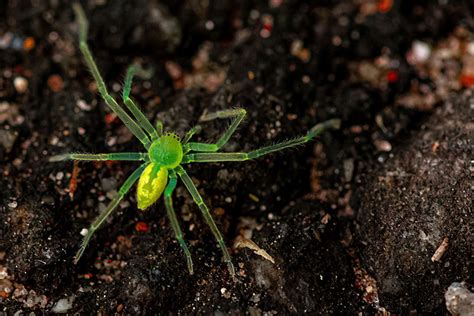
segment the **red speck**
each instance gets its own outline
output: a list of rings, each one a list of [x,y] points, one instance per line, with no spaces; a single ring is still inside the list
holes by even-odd
[[[398,81],[399,79],[399,74],[397,70],[392,70],[387,73],[387,80],[389,83],[393,83]]]
[[[91,273],[87,273],[83,275],[84,279],[91,279],[93,276],[93,274]]]
[[[386,13],[390,11],[393,5],[393,0],[379,0],[378,4],[377,5],[378,11],[381,13]]]
[[[14,72],[18,74],[22,74],[24,70],[22,66],[18,65],[16,65],[14,69]]]
[[[474,74],[462,74],[460,78],[460,83],[465,87],[469,88],[474,86]]]
[[[142,223],[141,221],[136,223],[135,228],[137,232],[146,232],[144,233],[148,232],[148,230],[149,228],[147,223],[143,222]]]
[[[77,188],[77,178],[80,170],[78,166],[78,162],[74,160],[74,164],[72,174],[69,185],[69,195],[72,201],[74,194]]]
[[[116,162],[117,161],[108,160],[104,162],[106,163],[105,164],[109,170]]]
[[[272,31],[273,25],[272,23],[264,23],[263,25],[263,29],[264,29],[270,32]]]
[[[117,118],[116,114],[114,113],[110,113],[106,115],[104,120],[106,121],[104,122],[108,125],[112,124]]]

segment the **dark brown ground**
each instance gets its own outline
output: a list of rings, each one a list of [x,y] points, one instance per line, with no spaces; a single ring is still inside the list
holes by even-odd
[[[74,163],[47,163],[47,156],[65,152],[116,152],[141,150],[139,143],[109,111],[99,97],[77,48],[77,29],[70,6],[51,2],[9,1],[0,3],[0,37],[11,32],[20,42],[31,35],[37,43],[29,52],[13,43],[0,47],[0,311],[49,313],[61,298],[75,299],[67,312],[136,314],[216,312],[257,315],[262,313],[371,314],[376,312],[445,314],[443,293],[452,282],[472,281],[472,180],[469,176],[472,143],[472,97],[462,96],[474,83],[469,44],[474,43],[471,1],[462,1],[441,5],[426,1],[397,1],[385,11],[381,1],[347,1],[285,2],[217,1],[206,7],[199,1],[175,1],[158,5],[155,1],[95,1],[83,3],[91,23],[89,42],[107,84],[117,97],[127,65],[136,60],[155,71],[151,80],[136,80],[132,93],[151,120],[161,119],[167,128],[183,135],[204,112],[239,106],[247,108],[248,118],[226,147],[227,151],[247,150],[305,133],[314,124],[332,118],[342,119],[342,130],[326,132],[317,143],[243,163],[190,165],[189,170],[232,251],[239,275],[236,282],[231,281],[216,244],[184,186],[177,187],[174,203],[196,266],[196,274],[189,277],[181,250],[175,241],[161,201],[144,214],[136,210],[135,196],[131,193],[114,216],[95,236],[78,266],[71,263],[81,239],[80,233],[104,207],[136,163],[79,163],[78,184],[72,198],[69,192]],[[239,234],[249,237],[275,259],[275,265],[247,249],[231,247]],[[208,123],[197,139],[214,139],[228,126],[224,121]],[[430,44],[430,59],[413,61],[414,40]],[[439,263],[432,263],[431,256],[446,235],[451,245]],[[400,177],[400,170],[423,181],[404,183],[412,178]],[[387,190],[387,176],[394,177],[394,189]],[[23,92],[18,78],[26,79],[29,87]],[[442,208],[442,215],[433,216],[435,203]],[[149,229],[142,232],[135,225],[142,221]],[[433,141],[439,141],[439,150],[432,154]],[[453,159],[465,161],[453,168]]]

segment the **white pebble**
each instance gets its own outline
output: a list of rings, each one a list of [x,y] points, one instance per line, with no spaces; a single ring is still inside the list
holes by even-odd
[[[421,63],[422,63],[426,62],[429,58],[431,54],[431,48],[427,43],[420,41],[414,41],[412,45],[412,49],[414,56],[415,61]]]
[[[15,209],[18,205],[17,201],[13,201],[9,203],[8,206],[13,209]]]
[[[23,77],[16,77],[14,80],[14,86],[17,92],[21,94],[25,93],[27,91],[28,87],[28,81]]]
[[[56,313],[65,313],[73,307],[73,303],[75,299],[75,297],[73,294],[72,296],[58,300],[55,304],[51,310],[51,312]]]

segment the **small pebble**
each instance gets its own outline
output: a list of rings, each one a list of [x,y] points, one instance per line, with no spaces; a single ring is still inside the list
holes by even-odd
[[[16,132],[9,130],[0,130],[0,145],[1,145],[5,148],[7,153],[9,153],[13,147],[18,135]]]
[[[73,307],[73,303],[75,299],[75,297],[73,294],[72,296],[58,300],[55,304],[51,310],[51,312],[56,313],[65,313]]]
[[[13,202],[8,203],[8,205],[10,208],[15,209],[18,205],[17,201],[11,201]]]
[[[384,152],[388,152],[392,150],[392,146],[391,145],[388,141],[384,140],[381,140],[379,139],[374,141],[374,144],[377,149],[378,150]]]
[[[411,60],[415,63],[423,63],[427,61],[431,55],[431,48],[427,43],[420,41],[414,41],[412,45],[413,60]]]
[[[87,104],[84,100],[78,100],[76,104],[81,110],[86,111],[90,111],[92,108],[92,106]]]
[[[52,75],[48,78],[47,82],[48,86],[52,91],[56,93],[62,90],[64,83],[62,77],[56,74],[57,75]]]
[[[21,94],[25,93],[27,91],[28,87],[28,80],[23,77],[16,77],[14,80],[14,86],[17,92]]]

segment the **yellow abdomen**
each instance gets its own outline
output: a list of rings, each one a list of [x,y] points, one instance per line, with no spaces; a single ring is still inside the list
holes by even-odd
[[[145,169],[140,177],[138,184],[137,191],[137,198],[138,208],[142,210],[146,209],[158,200],[158,199],[162,194],[167,184],[168,176],[168,170],[165,168],[161,168],[155,163],[150,163]]]

